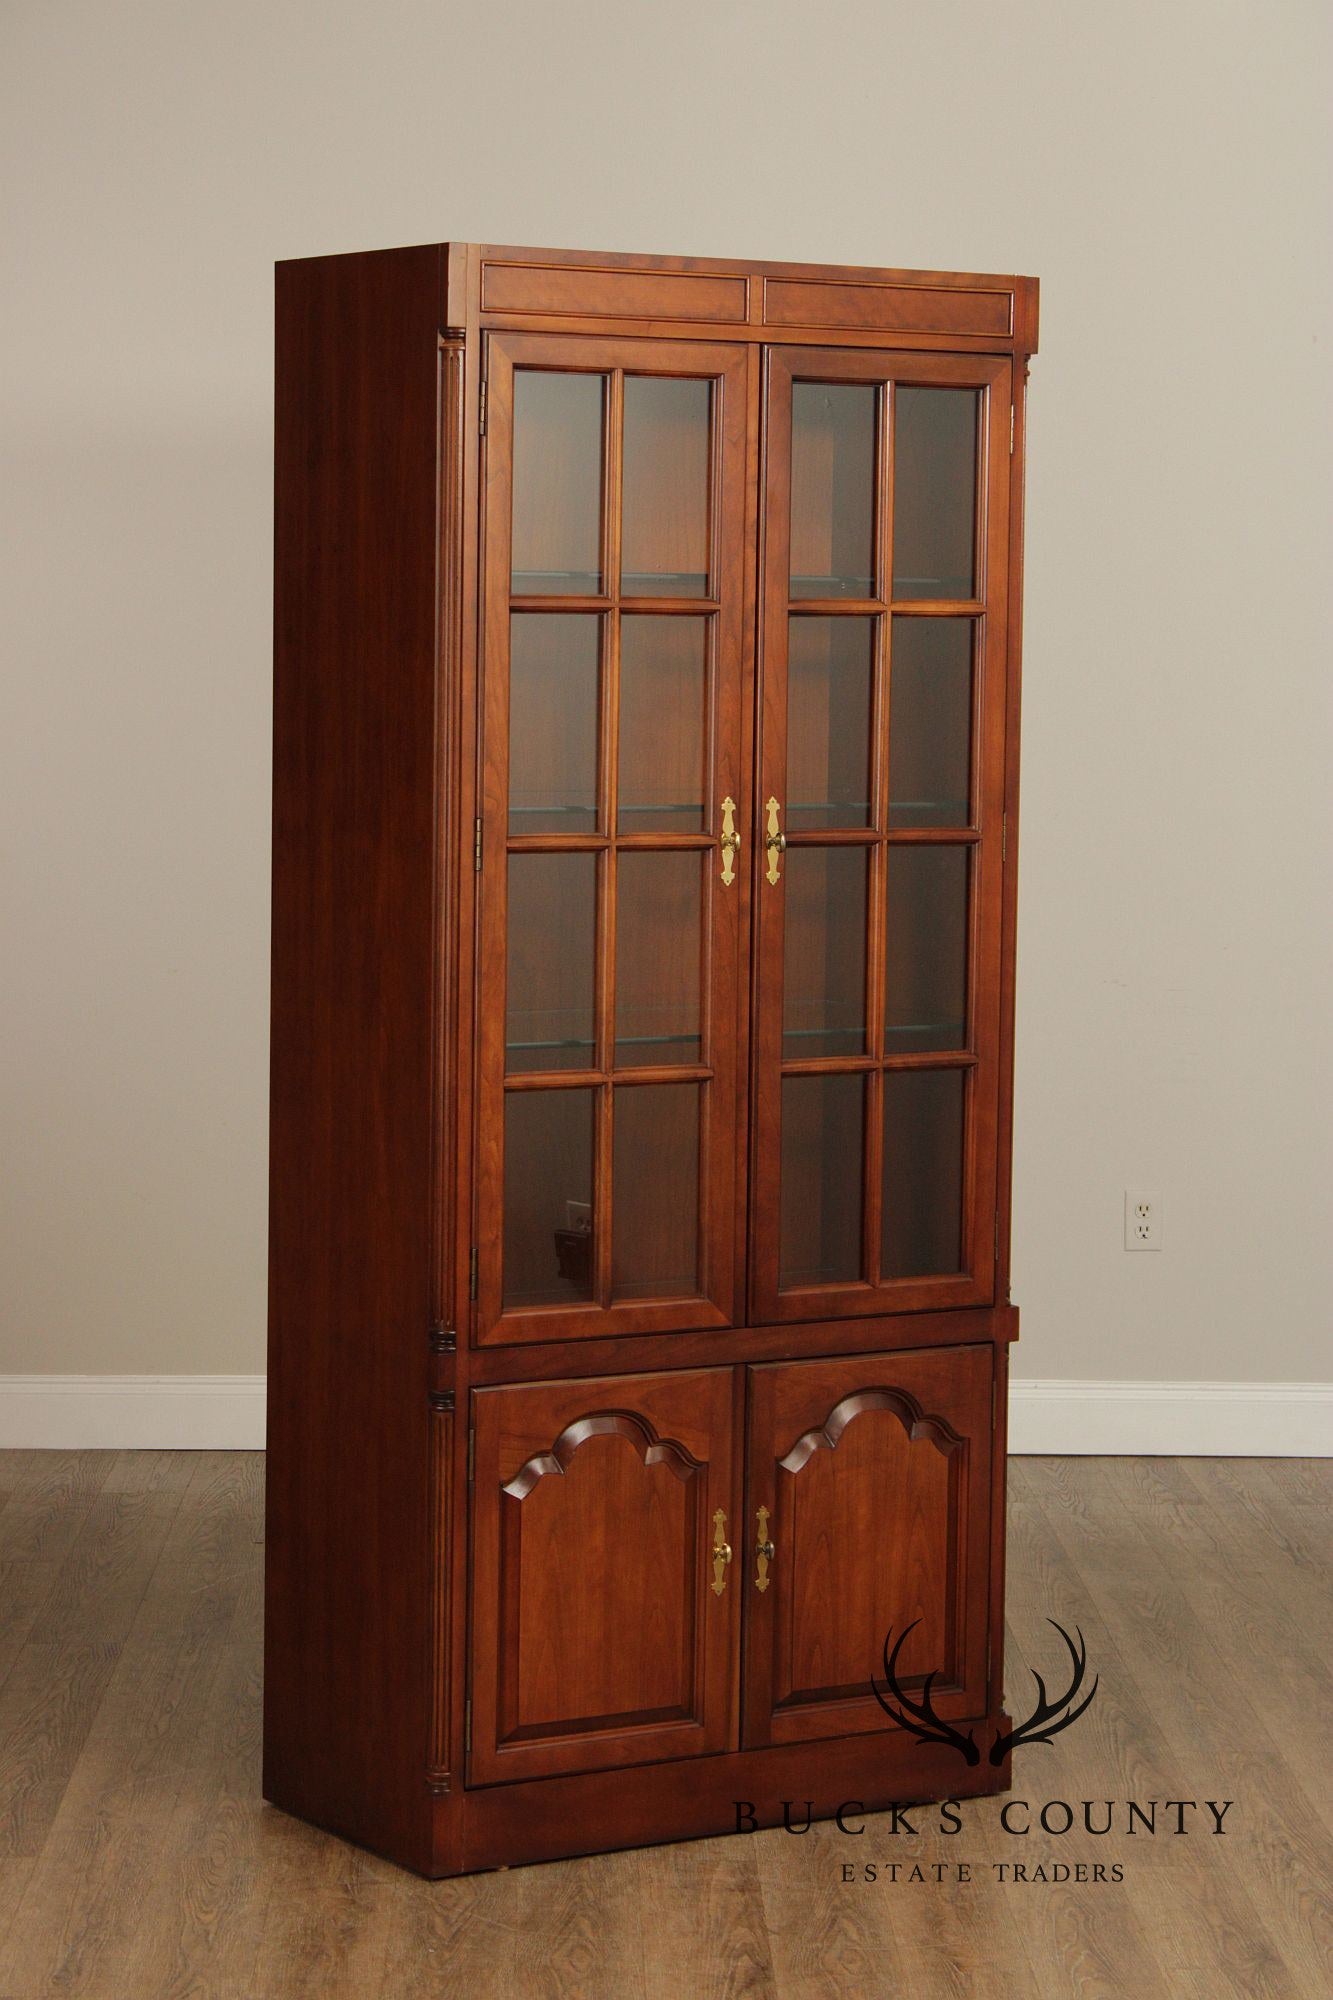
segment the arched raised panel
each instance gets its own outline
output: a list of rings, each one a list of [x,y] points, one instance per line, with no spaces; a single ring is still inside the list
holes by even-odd
[[[476,1394],[474,1469],[475,1533],[472,1782],[593,1769],[723,1747],[733,1705],[727,1682],[734,1651],[736,1590],[709,1589],[712,1513],[732,1514],[732,1381],[728,1370],[500,1388]]]
[[[699,1719],[696,1669],[702,1603],[694,1582],[704,1526],[699,1504],[704,1470],[675,1440],[657,1440],[643,1424],[621,1414],[595,1413],[565,1431],[551,1453],[531,1459],[503,1489],[501,1512],[501,1578],[505,1628],[515,1636],[501,1659],[499,1743],[515,1744],[567,1730],[607,1730],[632,1724]],[[681,1591],[644,1589],[646,1580],[677,1577],[688,1584]]]
[[[988,1521],[989,1352],[975,1348],[949,1359],[932,1352],[756,1368],[751,1403],[751,1511],[768,1508],[773,1549],[767,1589],[750,1604],[751,1646],[746,1712],[747,1742],[777,1742],[884,1726],[884,1717],[869,1688],[888,1633],[915,1626],[899,1660],[904,1680],[935,1676],[932,1693],[942,1711],[983,1695],[985,1654],[967,1610],[984,1578]]]
[[[912,1399],[877,1386],[840,1399],[820,1427],[806,1431],[780,1462],[774,1540],[791,1549],[791,1566],[803,1587],[784,1595],[776,1705],[864,1699],[868,1669],[880,1652],[886,1630],[916,1623],[900,1662],[906,1679],[934,1672],[941,1689],[955,1685],[959,1487],[967,1446],[938,1421],[923,1419]]]

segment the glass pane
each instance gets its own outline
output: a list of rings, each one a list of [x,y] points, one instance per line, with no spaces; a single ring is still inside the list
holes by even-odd
[[[782,1085],[780,1287],[859,1281],[861,1274],[864,1082],[860,1074],[786,1077]]]
[[[889,825],[898,827],[965,826],[970,823],[970,775],[973,624],[968,620],[926,617],[893,619],[890,677]]]
[[[789,619],[787,694],[787,831],[865,826],[871,823],[871,755],[875,620],[863,617],[834,618],[799,616]]]
[[[868,849],[862,847],[789,847],[784,858],[785,896],[784,949],[784,1058],[858,1054],[865,1049],[865,958]]]
[[[962,846],[891,845],[888,850],[885,1047],[888,1054],[963,1048],[966,1044],[967,909],[968,849]]]
[[[691,1083],[619,1088],[614,1093],[613,1250],[613,1293],[616,1298],[696,1296],[698,1292],[699,1198],[699,1085]]]
[[[594,1049],[594,1000],[596,857],[592,852],[511,854],[508,871],[507,1070],[512,1072],[591,1068]]]
[[[626,376],[624,384],[622,547],[622,594],[703,596],[707,594],[708,538],[710,385],[708,381]]]
[[[704,790],[706,731],[706,618],[689,616],[624,616],[621,620],[618,829],[622,832],[698,832],[706,829]]]
[[[506,1308],[591,1299],[595,1272],[593,1249],[593,1090],[592,1089],[508,1091],[505,1098],[505,1161],[503,1303]]]
[[[974,551],[978,406],[977,391],[903,387],[896,392],[894,440],[894,596],[898,599],[965,599],[974,596]]]
[[[711,858],[696,851],[672,852],[622,850],[617,858],[616,1023],[616,1063],[620,1067],[696,1063],[700,1061],[700,1007],[703,868]]]
[[[604,376],[523,369],[514,378],[512,590],[515,594],[599,594],[601,590]]]
[[[593,614],[518,613],[510,621],[509,776],[509,830],[512,834],[596,832],[599,663],[599,618]]]
[[[862,598],[874,596],[873,536],[877,389],[872,386],[796,383],[793,389],[792,430],[790,587],[792,597],[845,596]]]
[[[920,1069],[885,1072],[884,1149],[881,1274],[884,1279],[959,1272],[963,1266],[961,1249],[964,1071]]]

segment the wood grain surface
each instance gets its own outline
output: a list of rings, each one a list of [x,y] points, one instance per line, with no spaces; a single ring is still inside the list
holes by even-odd
[[[417,1996],[557,2000],[806,2000],[912,1992],[930,1996],[1323,1996],[1333,1989],[1333,1811],[1327,1791],[1331,1626],[1327,1589],[1333,1468],[1310,1460],[1019,1459],[1009,1466],[1009,1707],[1026,1713],[1032,1665],[1056,1679],[1050,1616],[1081,1625],[1101,1687],[1088,1715],[1066,1736],[1016,1753],[1013,1799],[1107,1799],[1234,1798],[1225,1836],[1005,1836],[999,1799],[968,1801],[961,1836],[940,1836],[929,1808],[914,1840],[872,1815],[856,1839],[826,1823],[797,1838],[778,1830],[428,1883],[262,1804],[258,1790],[263,1459],[247,1454],[13,1452],[0,1455],[0,1989],[1,2000],[158,2000],[158,1996],[417,2000]],[[971,1863],[971,1885],[841,1882],[844,1862]],[[991,1862],[1121,1863],[1122,1883],[999,1883]]]

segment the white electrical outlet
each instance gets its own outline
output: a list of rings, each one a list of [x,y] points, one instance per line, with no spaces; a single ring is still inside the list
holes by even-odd
[[[1124,1248],[1130,1251],[1159,1251],[1162,1247],[1162,1220],[1160,1199],[1154,1194],[1126,1189],[1124,1211]]]

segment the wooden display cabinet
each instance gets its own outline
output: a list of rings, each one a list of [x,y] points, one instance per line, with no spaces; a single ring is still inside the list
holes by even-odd
[[[265,1796],[429,1876],[734,1829],[740,1800],[765,1824],[793,1797],[815,1810],[1003,1788],[1009,1775],[892,1728],[870,1691],[887,1631],[916,1623],[899,1664],[950,1719],[997,1726],[1001,1715],[1008,1245],[1024,380],[1037,335],[1034,280],[440,245],[278,266],[271,1234]]]

